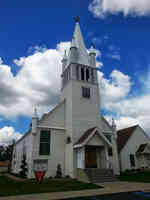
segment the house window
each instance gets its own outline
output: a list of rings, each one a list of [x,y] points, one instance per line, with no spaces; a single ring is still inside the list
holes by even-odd
[[[90,88],[88,88],[82,87],[82,96],[85,98],[90,98]]]
[[[131,167],[135,167],[135,158],[133,154],[130,154],[130,161]]]
[[[40,145],[39,154],[42,155],[49,155],[50,153],[50,131],[48,130],[41,130],[40,135]]]

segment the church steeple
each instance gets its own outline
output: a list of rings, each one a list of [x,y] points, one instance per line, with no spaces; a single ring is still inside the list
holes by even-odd
[[[89,51],[89,54],[85,46],[82,34],[80,29],[79,18],[80,17],[76,17],[75,20],[75,28],[73,34],[72,40],[70,48],[69,53],[67,56],[66,53],[62,61],[62,73],[61,77],[62,79],[62,83],[61,90],[71,81],[69,80],[81,81],[87,83],[93,84],[97,84],[98,83],[97,79],[96,62],[96,54],[93,44],[91,47]]]
[[[86,48],[84,42],[80,27],[79,22],[79,17],[75,17],[75,27],[72,39],[72,42],[69,54],[69,59],[68,63],[69,65],[72,61],[72,48],[76,48],[76,63],[79,64],[85,65],[89,66],[90,62],[89,64],[89,56]]]

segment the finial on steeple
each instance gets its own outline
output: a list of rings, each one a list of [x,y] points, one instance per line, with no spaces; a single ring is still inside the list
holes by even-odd
[[[64,53],[63,60],[67,60],[67,54],[65,49]]]
[[[75,18],[75,22],[79,22],[79,18],[80,20],[79,16],[76,16]]]
[[[93,43],[91,43],[91,47],[94,48],[95,48]]]
[[[95,49],[94,48],[94,44],[92,42],[91,44],[89,53],[91,54],[95,54],[96,55]]]
[[[38,118],[37,110],[36,106],[34,109],[33,118]]]
[[[112,126],[113,130],[116,130],[116,126],[114,118],[112,118]]]

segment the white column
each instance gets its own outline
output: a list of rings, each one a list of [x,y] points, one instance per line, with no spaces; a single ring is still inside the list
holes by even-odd
[[[84,170],[85,168],[85,147],[83,147],[82,154],[82,166]]]
[[[105,156],[106,160],[105,158],[106,162],[106,167],[108,170],[109,166],[109,160],[108,149],[105,145]]]
[[[115,135],[117,133],[113,133],[112,138],[112,147],[113,157],[112,155],[113,163],[112,161],[113,166],[113,170],[115,175],[120,175],[119,159],[119,158],[117,146],[117,140],[116,142],[117,138]]]
[[[91,70],[92,72],[91,68],[87,69],[89,70],[89,82],[92,82],[92,75]]]

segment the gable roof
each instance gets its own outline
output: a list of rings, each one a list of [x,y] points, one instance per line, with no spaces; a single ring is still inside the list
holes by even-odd
[[[82,144],[89,136],[94,130],[96,127],[92,127],[94,128],[91,128],[84,132],[84,133],[75,144],[76,145]]]
[[[98,134],[101,138],[102,136],[102,138],[109,146],[113,146],[112,145],[110,142],[105,136],[102,132],[103,131],[98,130],[100,129],[96,127],[92,127],[94,128],[91,128],[84,132],[84,133],[74,145],[75,149],[76,148],[86,145],[86,144],[90,139],[91,138],[92,138],[94,134]]]
[[[39,123],[44,120],[45,120],[45,118],[51,114],[58,108],[65,103],[66,100],[64,99],[61,101],[57,104],[55,104],[57,105],[48,112],[43,114],[41,118],[41,119],[38,120],[38,124]]]
[[[137,125],[123,129],[117,131],[117,135],[118,135],[117,139],[118,149],[119,154],[120,152],[126,144],[129,139],[132,135],[134,131],[138,126],[139,125]]]

